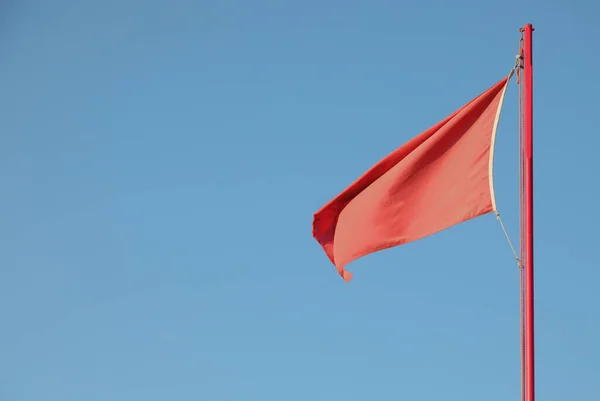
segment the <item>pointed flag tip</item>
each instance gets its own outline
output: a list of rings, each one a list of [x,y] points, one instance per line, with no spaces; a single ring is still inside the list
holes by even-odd
[[[342,270],[340,273],[341,276],[347,284],[351,279],[352,279],[353,275],[352,273],[346,270]]]

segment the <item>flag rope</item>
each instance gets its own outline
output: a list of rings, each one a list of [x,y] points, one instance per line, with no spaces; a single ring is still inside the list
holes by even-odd
[[[523,63],[524,57],[524,35],[521,29],[519,44],[519,52],[517,56],[517,64],[518,108],[519,140],[519,162],[520,192],[519,204],[520,216],[520,246],[521,266],[524,267],[523,263],[527,257],[525,247],[525,229],[524,212],[525,204],[524,195],[525,191],[524,172],[524,165],[525,161],[524,154],[524,134],[525,130],[524,123],[524,91],[523,89],[524,81],[520,79],[520,72],[524,67]],[[519,276],[520,290],[520,353],[521,400],[525,401],[526,395],[526,367],[525,363],[526,355],[526,347],[525,343],[526,331],[525,318],[526,320],[525,307],[525,269],[521,267]]]
[[[521,262],[521,259],[517,253],[498,211],[494,210],[497,219],[499,223],[507,241],[514,256],[517,262],[517,265],[521,270],[523,266]],[[520,52],[517,56],[515,63],[509,74],[509,79],[515,74],[517,77],[517,83],[520,87],[521,80],[520,79],[520,70],[522,67],[522,55],[521,57],[522,48]],[[519,132],[521,133],[521,129]]]
[[[525,234],[524,209],[524,161],[524,98],[523,81],[521,78],[521,71],[523,68],[523,58],[524,54],[523,41],[523,32],[521,32],[519,47],[519,53],[517,54],[515,64],[509,75],[509,79],[515,73],[517,80],[518,94],[519,154],[520,200],[519,198],[520,224],[519,253],[517,253],[499,213],[497,210],[494,211],[497,219],[519,267],[520,297],[520,365],[521,389],[521,400],[525,401],[526,391],[526,383],[525,379],[526,375],[525,357],[526,353],[525,340],[526,333],[525,320],[525,276],[524,261],[527,256],[524,245]]]
[[[521,261],[512,242],[503,222],[499,213],[496,210],[495,214],[503,232],[511,249],[516,260],[519,268],[523,268],[522,267]]]

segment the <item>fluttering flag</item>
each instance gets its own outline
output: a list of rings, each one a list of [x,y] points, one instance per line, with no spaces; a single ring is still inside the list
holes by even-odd
[[[344,268],[351,262],[368,254],[424,238],[462,222],[496,210],[493,182],[493,161],[495,137],[505,92],[510,76],[503,79],[443,120],[412,139],[380,161],[346,189],[314,214],[313,227],[313,236],[321,245],[340,275],[348,282],[353,275]]]

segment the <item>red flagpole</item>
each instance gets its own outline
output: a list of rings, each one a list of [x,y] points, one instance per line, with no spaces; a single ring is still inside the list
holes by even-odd
[[[525,364],[526,373],[525,378],[526,401],[535,401],[534,336],[534,261],[533,238],[533,87],[532,54],[532,33],[534,29],[531,24],[526,24],[523,29],[524,35],[523,61],[524,65],[524,117],[525,151],[524,175],[525,227],[525,287]]]

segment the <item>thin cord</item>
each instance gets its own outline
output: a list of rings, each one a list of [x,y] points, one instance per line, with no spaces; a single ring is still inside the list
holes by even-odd
[[[523,267],[527,257],[524,245],[524,231],[525,227],[524,222],[524,162],[525,164],[524,155],[524,98],[523,81],[518,79],[518,106],[519,110],[518,114],[519,122],[519,177],[520,181],[519,196],[520,222],[520,254],[521,258],[520,271],[520,343],[521,353],[520,357],[521,371],[521,400],[525,401],[526,395],[526,371],[525,358],[526,354],[525,337],[526,333],[525,318],[525,271]],[[521,32],[519,47],[519,53],[517,57],[519,75],[522,67],[523,59],[523,33]]]
[[[519,267],[521,267],[521,264],[520,259],[514,247],[506,229],[499,213],[500,212],[495,212],[497,218],[506,238],[509,245],[511,249]]]
[[[516,260],[519,267],[521,267],[521,262],[519,257],[507,231],[499,213],[496,209],[495,214],[503,232],[513,254]],[[520,83],[520,71],[521,63],[518,55],[514,66],[511,70],[508,76],[509,81],[516,71],[517,79],[517,83]]]

